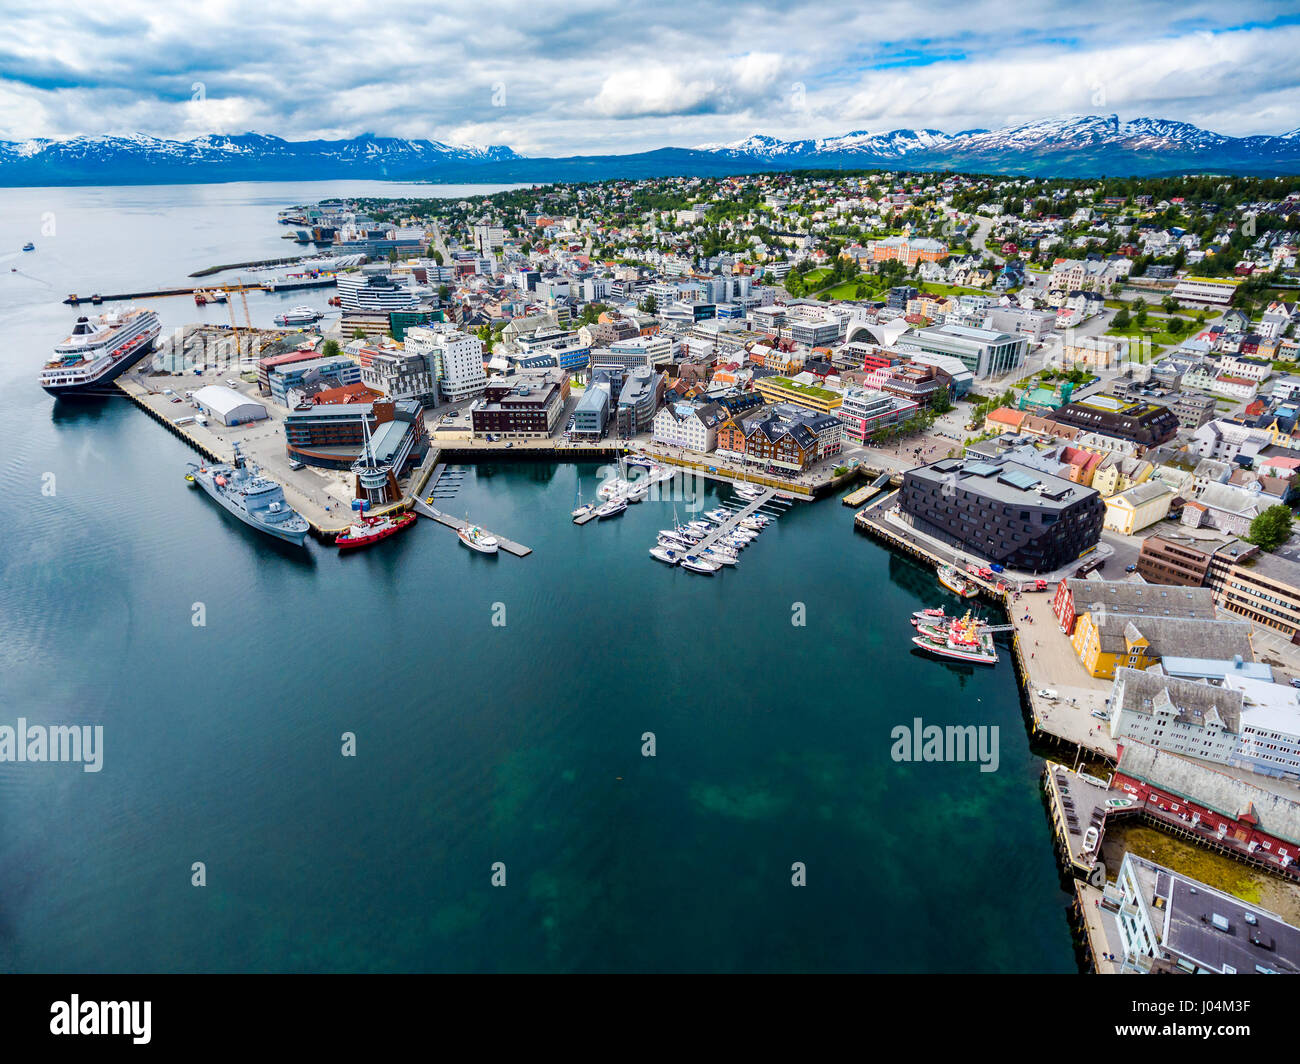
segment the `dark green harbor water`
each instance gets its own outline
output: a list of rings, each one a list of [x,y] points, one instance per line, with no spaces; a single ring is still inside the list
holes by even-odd
[[[1066,908],[1009,662],[982,672],[913,655],[909,612],[942,601],[933,577],[852,532],[851,512],[834,501],[793,509],[744,552],[740,566],[710,579],[663,567],[646,554],[673,508],[653,502],[579,529],[568,520],[579,474],[589,498],[597,466],[480,464],[445,508],[535,548],[527,559],[473,555],[447,529],[427,523],[362,555],[284,548],[231,520],[182,481],[188,449],[125,401],[66,409],[36,387],[38,365],[73,320],[64,294],[176,282],[203,265],[289,253],[273,221],[278,207],[357,189],[334,184],[3,191],[0,204],[0,424],[4,424],[0,609],[0,723],[102,724],[103,771],[69,765],[0,764],[0,969],[24,971],[1074,971]],[[1000,766],[893,762],[890,730],[919,716],[927,723],[999,726]],[[169,327],[200,316],[186,299],[156,303]],[[305,298],[251,299],[258,323]],[[342,732],[357,734],[357,757],[340,756]],[[190,886],[194,861],[206,863],[207,887]],[[657,757],[641,757],[643,732],[655,733]],[[807,887],[791,886],[792,863],[806,865]],[[506,887],[489,882],[496,861],[506,864]],[[41,237],[42,217],[53,212],[57,234]],[[204,604],[206,627],[191,624],[195,602]]]

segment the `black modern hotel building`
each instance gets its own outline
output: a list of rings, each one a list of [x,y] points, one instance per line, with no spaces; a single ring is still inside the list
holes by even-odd
[[[1013,462],[996,460],[946,459],[906,472],[900,494],[902,511],[918,530],[989,561],[1026,572],[1048,572],[1069,564],[1098,542],[1106,508],[1097,490]]]

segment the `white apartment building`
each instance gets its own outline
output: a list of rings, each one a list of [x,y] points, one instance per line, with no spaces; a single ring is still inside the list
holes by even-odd
[[[609,351],[621,365],[644,365],[650,367],[661,366],[671,363],[673,358],[674,344],[671,337],[664,335],[639,336],[617,341],[610,345]]]
[[[474,247],[482,254],[489,254],[495,249],[499,249],[503,246],[506,235],[505,229],[498,225],[487,223],[479,223],[472,226],[472,238]]]
[[[1110,702],[1111,713],[1110,732],[1114,740],[1134,739],[1169,752],[1225,764],[1229,763],[1237,746],[1243,696],[1239,692],[1153,672],[1119,666],[1115,671]]]
[[[704,453],[712,452],[716,446],[718,426],[726,419],[725,408],[712,403],[701,406],[683,402],[665,404],[655,416],[652,425],[653,440],[668,446]]]
[[[1221,686],[1174,677],[1162,672],[1117,667],[1112,688],[1110,734],[1116,740],[1132,739],[1171,753],[1232,766],[1271,777],[1300,779],[1300,693],[1293,687],[1241,674],[1225,673]]]
[[[432,325],[409,328],[405,333],[405,350],[425,356],[442,397],[448,402],[458,402],[481,395],[486,386],[486,375],[483,365],[483,346],[478,337],[460,331],[453,325],[446,323],[436,323]]]

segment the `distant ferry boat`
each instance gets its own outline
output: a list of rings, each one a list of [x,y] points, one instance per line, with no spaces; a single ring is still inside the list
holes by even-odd
[[[133,309],[121,314],[113,311],[94,318],[79,316],[70,335],[54,348],[54,357],[44,365],[39,383],[49,394],[61,397],[85,397],[112,394],[111,383],[153,349],[162,328],[157,314],[151,310]]]
[[[309,530],[309,523],[287,504],[281,485],[261,474],[255,466],[250,469],[236,442],[232,464],[198,465],[191,463],[191,471],[186,477],[187,482],[202,489],[225,509],[247,525],[274,537],[299,546],[303,545]]]
[[[324,315],[310,306],[298,306],[285,313],[278,316],[274,319],[276,324],[284,326],[312,324],[321,319]]]

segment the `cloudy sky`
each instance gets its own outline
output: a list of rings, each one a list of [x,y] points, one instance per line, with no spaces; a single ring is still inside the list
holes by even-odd
[[[1300,126],[1300,4],[1244,0],[1043,2],[791,0],[562,0],[476,0],[472,2],[360,0],[207,0],[200,4],[131,0],[0,0],[0,139],[144,132],[170,138],[258,130],[294,139],[347,137],[363,132],[461,142],[507,144],[526,155],[600,153],[733,140],[758,132],[788,138],[915,126],[955,131],[1082,112],[1173,118],[1231,135],[1285,132]]]

